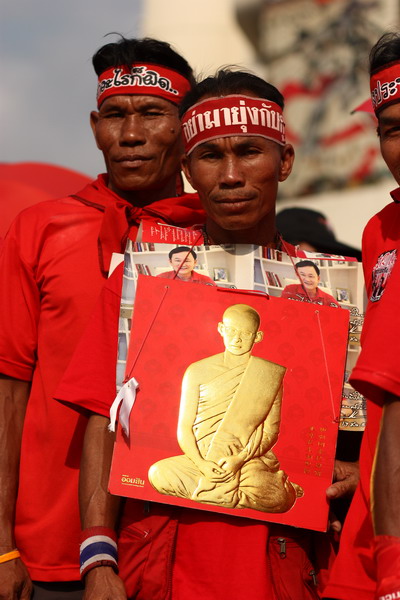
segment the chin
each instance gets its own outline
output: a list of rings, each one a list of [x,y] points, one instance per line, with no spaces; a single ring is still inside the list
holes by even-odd
[[[223,220],[219,220],[221,221],[216,221],[220,228],[229,231],[239,231],[251,229],[256,226],[257,222],[253,221],[244,221],[246,222],[241,221]]]

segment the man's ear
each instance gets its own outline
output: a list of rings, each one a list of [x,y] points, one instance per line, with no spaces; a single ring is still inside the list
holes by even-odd
[[[257,343],[262,341],[264,335],[262,331],[258,331],[255,337],[254,343]]]
[[[99,119],[99,115],[98,111],[92,111],[90,114],[90,123],[93,134],[95,138],[97,147],[101,150],[101,148],[97,140],[97,126]]]
[[[281,160],[279,176],[279,182],[285,181],[290,174],[292,170],[295,154],[293,146],[290,144],[285,144],[281,151]]]
[[[220,322],[218,324],[218,332],[219,332],[222,337],[223,335],[223,324],[224,323]]]
[[[193,182],[190,171],[190,158],[185,154],[182,159],[181,162],[181,166],[185,176],[189,184],[195,189],[193,185]]]

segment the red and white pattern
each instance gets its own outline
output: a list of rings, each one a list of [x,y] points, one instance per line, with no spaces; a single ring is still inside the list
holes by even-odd
[[[139,95],[151,95],[160,97],[170,101],[178,105],[191,87],[189,82],[184,76],[173,70],[159,65],[145,64],[134,64],[129,67],[123,65],[111,68],[103,72],[99,77],[97,91],[97,103],[98,108],[107,97],[114,95],[128,94]]]
[[[182,128],[186,153],[190,154],[198,145],[221,137],[242,136],[260,136],[273,141],[281,145],[285,145],[285,124],[283,119],[282,108],[274,102],[266,99],[250,97],[242,95],[231,95],[217,98],[208,98],[192,106],[184,115],[182,119]]]

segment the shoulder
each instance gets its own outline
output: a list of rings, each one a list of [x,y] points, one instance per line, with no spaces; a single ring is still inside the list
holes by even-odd
[[[369,220],[364,229],[363,236],[363,251],[365,246],[368,251],[368,245],[374,245],[382,243],[382,241],[388,238],[393,240],[398,239],[398,233],[400,225],[400,203],[391,202]]]
[[[201,373],[203,380],[204,378],[204,374],[206,369],[211,367],[223,361],[223,352],[215,355],[209,356],[193,363],[189,365],[186,371],[185,375],[194,376]]]
[[[33,225],[43,227],[52,222],[57,221],[60,217],[74,215],[86,215],[95,212],[101,214],[98,210],[91,206],[86,205],[71,196],[66,197],[46,200],[26,208],[20,212],[14,220],[11,226],[11,230],[16,230],[27,227],[31,229]]]
[[[251,361],[256,369],[268,375],[273,374],[277,376],[282,376],[286,371],[286,367],[260,357],[252,356]]]
[[[362,242],[363,264],[364,272],[366,280],[368,281],[372,269],[376,263],[380,255],[386,252],[393,252],[399,248],[399,238],[398,233],[400,229],[400,204],[392,202],[371,218],[364,229]]]

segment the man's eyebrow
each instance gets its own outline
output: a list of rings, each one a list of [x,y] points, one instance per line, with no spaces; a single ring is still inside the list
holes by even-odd
[[[400,116],[396,117],[392,117],[383,115],[384,116],[379,117],[379,124],[382,125],[391,125],[400,123]]]
[[[198,146],[199,150],[219,150],[219,145],[217,142],[213,141],[209,141],[203,143]]]
[[[103,105],[100,110],[103,109],[103,112],[111,111],[115,111],[116,110],[120,111],[124,110],[124,106],[121,106],[121,104],[116,102],[112,102],[112,101],[105,104]]]
[[[158,102],[156,98],[153,98],[144,100],[140,105],[139,110],[151,108],[155,108],[159,109],[166,108],[164,103],[160,102]]]

